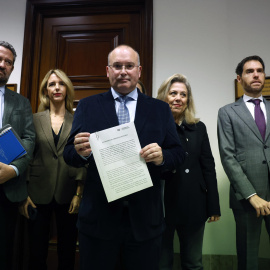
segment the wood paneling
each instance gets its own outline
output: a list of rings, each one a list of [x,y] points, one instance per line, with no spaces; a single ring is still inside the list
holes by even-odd
[[[30,99],[33,111],[36,112],[38,105],[38,92],[39,86],[45,74],[52,68],[59,68],[65,71],[73,83],[75,90],[75,106],[80,99],[87,96],[107,91],[110,85],[106,76],[107,54],[115,47],[120,44],[128,44],[139,52],[143,69],[141,79],[146,87],[148,94],[151,95],[152,91],[152,0],[128,0],[124,1],[102,0],[98,1],[52,0],[28,0],[27,3],[23,63],[21,83],[21,93]]]

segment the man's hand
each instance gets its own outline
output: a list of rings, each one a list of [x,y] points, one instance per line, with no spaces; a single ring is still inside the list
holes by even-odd
[[[90,133],[84,132],[86,133],[79,133],[75,136],[74,141],[74,146],[77,153],[82,156],[87,157],[90,155],[91,151],[90,143],[89,141]]]
[[[10,166],[1,162],[0,163],[0,184],[2,184],[13,178],[17,176],[15,170]]]
[[[220,218],[220,216],[218,215],[214,215],[210,217],[209,218],[207,222],[209,223],[218,221]]]
[[[257,195],[255,194],[248,199],[252,206],[253,206],[257,213],[257,217],[259,217],[261,215],[265,216],[270,214],[270,202],[268,202],[261,198]]]
[[[153,143],[146,146],[142,149],[141,149],[140,153],[141,157],[145,159],[146,162],[152,162],[156,165],[158,165],[162,164],[163,160],[163,155],[161,147],[156,143]]]
[[[36,206],[33,202],[29,196],[27,198],[21,206],[19,206],[19,210],[20,214],[24,216],[28,219],[29,219],[28,206],[29,205],[30,205],[34,208],[36,208]]]

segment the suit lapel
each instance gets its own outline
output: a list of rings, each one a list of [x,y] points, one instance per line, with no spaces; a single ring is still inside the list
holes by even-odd
[[[100,107],[103,114],[101,117],[107,121],[109,126],[108,127],[108,128],[113,127],[119,125],[118,119],[115,108],[115,102],[110,89],[109,91],[99,96],[99,107]]]
[[[149,110],[151,106],[149,106],[150,99],[151,98],[147,96],[140,93],[140,91],[138,91],[138,97],[135,116],[135,121],[134,121],[137,132],[137,134],[139,134],[146,122],[147,118],[147,117],[149,114]]]
[[[73,119],[73,116],[66,110],[63,124],[60,136],[59,141],[57,145],[57,152],[62,147],[70,133],[72,123]]]
[[[118,119],[115,108],[115,102],[110,90],[99,97],[99,106],[101,109],[103,114],[104,120],[105,118],[109,125],[108,128],[113,127],[119,125]],[[148,113],[149,108],[148,104],[150,99],[151,98],[142,94],[138,91],[138,97],[135,116],[135,120],[134,121],[138,135],[142,129],[146,121]]]
[[[47,139],[48,143],[50,146],[53,152],[57,155],[57,151],[55,146],[53,137],[51,124],[49,110],[45,110],[39,117],[40,125],[44,134]]]
[[[246,124],[258,138],[260,140],[263,142],[263,140],[258,128],[253,117],[245,104],[242,97],[239,100],[232,105],[232,108],[239,117],[240,119],[241,117],[242,121],[246,123]]]
[[[15,94],[14,92],[10,90],[6,87],[5,89],[4,104],[4,111],[2,121],[2,127],[10,122],[10,116],[12,115],[12,111],[16,108],[15,99],[13,99],[13,97]]]
[[[265,140],[266,141],[270,134],[270,102],[269,102],[264,98],[263,97],[265,106],[266,109],[267,121],[266,127]]]

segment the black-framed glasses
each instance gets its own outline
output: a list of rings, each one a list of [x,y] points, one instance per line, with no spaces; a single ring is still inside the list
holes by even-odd
[[[107,65],[111,68],[116,71],[119,71],[123,69],[124,66],[125,70],[131,71],[132,70],[136,67],[140,67],[132,63],[123,65],[124,64],[117,63],[112,64],[114,65]]]

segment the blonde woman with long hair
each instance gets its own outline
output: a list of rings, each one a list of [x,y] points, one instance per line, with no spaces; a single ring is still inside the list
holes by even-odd
[[[160,270],[165,270],[173,269],[173,255],[174,257],[173,244],[174,232],[176,231],[179,237],[181,262],[182,270],[193,269],[203,269],[202,262],[202,250],[204,229],[206,220],[210,222],[218,221],[220,216],[219,195],[218,193],[215,166],[205,125],[195,117],[195,107],[190,85],[185,76],[180,74],[174,74],[162,83],[159,89],[157,98],[168,103],[171,109],[174,118],[177,131],[183,148],[186,154],[185,161],[177,168],[175,173],[168,173],[164,176],[165,180],[164,198],[166,227],[163,238],[162,254],[160,264]]]
[[[74,91],[73,86],[70,80],[64,72],[58,69],[51,69],[45,76],[41,84],[39,93],[40,101],[38,112],[33,116],[36,133],[36,143],[32,161],[28,169],[28,197],[21,209],[21,213],[28,219],[29,229],[30,258],[29,263],[29,270],[43,270],[47,269],[46,261],[47,259],[50,228],[52,213],[54,212],[56,219],[57,236],[58,270],[74,270],[77,235],[76,222],[83,190],[83,180],[86,172],[84,168],[78,169],[68,166],[63,159],[63,151],[71,129],[73,118],[73,103]],[[31,213],[31,209],[37,214],[35,218]]]

